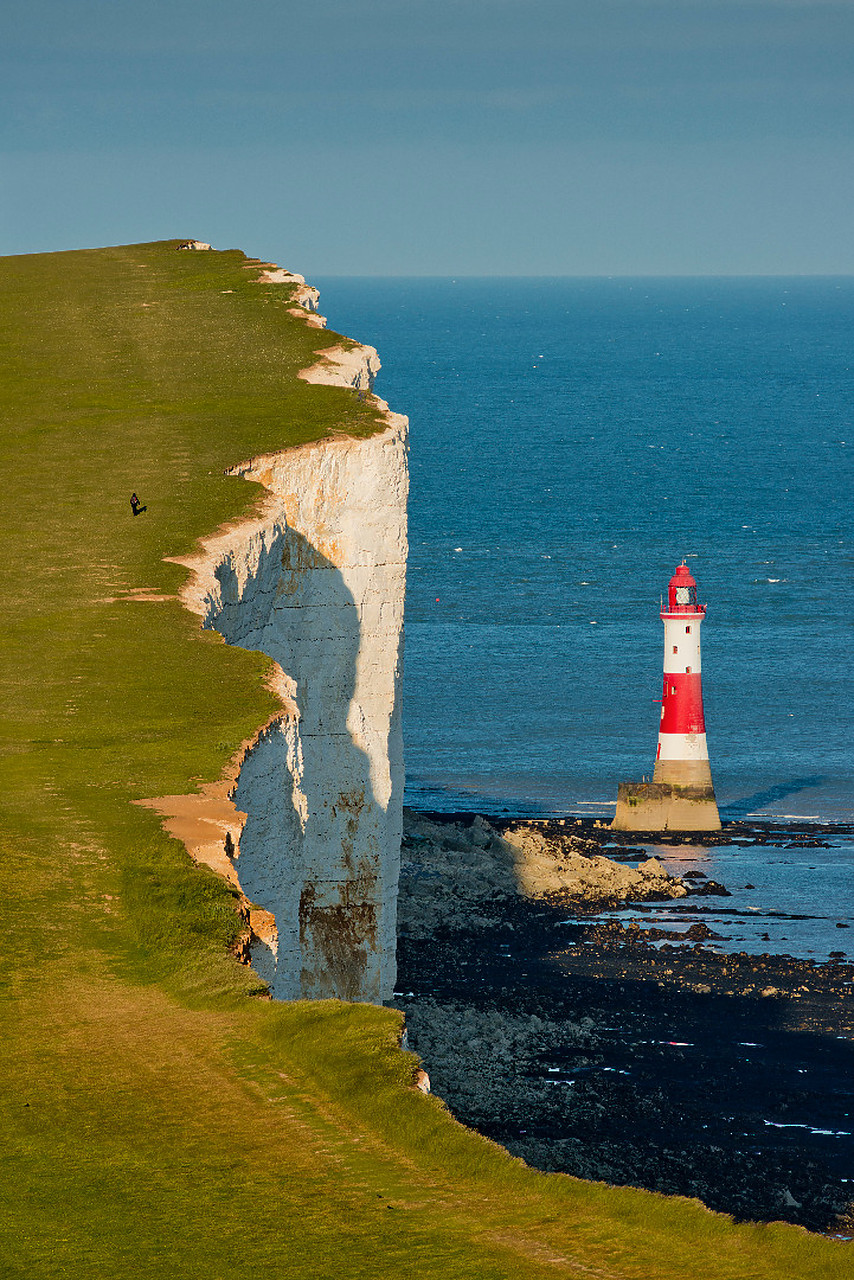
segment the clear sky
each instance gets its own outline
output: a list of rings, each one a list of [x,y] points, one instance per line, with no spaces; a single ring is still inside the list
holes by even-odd
[[[4,0],[0,46],[0,253],[36,252],[188,235],[267,257],[307,274],[781,274],[854,272],[854,0],[322,0]]]

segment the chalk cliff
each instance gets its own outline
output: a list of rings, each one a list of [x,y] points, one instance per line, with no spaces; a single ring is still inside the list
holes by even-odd
[[[269,654],[274,663],[272,683],[284,707],[246,748],[228,794],[235,807],[218,828],[230,832],[231,876],[267,927],[255,929],[249,941],[250,958],[277,998],[339,998],[379,1002],[391,996],[395,975],[396,906],[402,821],[403,768],[400,693],[406,553],[407,420],[377,400],[388,426],[370,439],[332,438],[246,461],[230,473],[261,484],[267,493],[259,516],[208,538],[201,554],[183,562],[194,570],[183,595],[185,603],[230,643]],[[300,374],[307,380],[370,390],[380,361],[372,348],[352,344],[324,351],[318,364]],[[289,273],[279,273],[283,285],[292,281]]]

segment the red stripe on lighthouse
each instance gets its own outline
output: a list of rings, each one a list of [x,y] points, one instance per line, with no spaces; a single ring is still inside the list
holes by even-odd
[[[700,673],[666,673],[664,679],[660,731],[664,733],[677,734],[700,734],[705,732]]]

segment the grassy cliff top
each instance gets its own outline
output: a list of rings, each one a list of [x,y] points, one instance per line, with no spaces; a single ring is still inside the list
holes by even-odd
[[[851,1273],[848,1250],[790,1227],[736,1226],[696,1204],[535,1173],[451,1120],[439,1101],[409,1090],[414,1061],[396,1049],[401,1017],[392,1010],[336,1003],[275,1005],[258,998],[260,983],[227,952],[239,929],[232,893],[216,876],[192,866],[185,852],[134,799],[186,792],[217,777],[234,749],[276,708],[263,684],[266,659],[225,645],[173,599],[185,572],[162,559],[191,551],[198,536],[246,513],[259,491],[222,470],[255,454],[342,431],[364,436],[383,425],[373,407],[348,390],[305,385],[295,375],[337,339],[288,314],[288,286],[259,284],[239,252],[177,252],[176,242],[1,259],[3,532],[2,855],[6,889],[2,955],[6,1076],[0,1102],[7,1154],[0,1212],[4,1276],[227,1278],[258,1273],[296,1277],[505,1277],[832,1277]],[[134,489],[148,510],[134,520],[128,502]],[[167,598],[144,602],[127,598],[138,587]]]

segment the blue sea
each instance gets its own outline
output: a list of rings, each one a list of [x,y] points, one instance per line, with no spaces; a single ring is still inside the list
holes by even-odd
[[[539,815],[613,815],[618,781],[651,776],[657,739],[662,655],[659,601],[676,564],[686,558],[709,610],[703,629],[703,678],[709,753],[722,817],[838,824],[840,836],[787,877],[819,886],[825,859],[834,920],[854,918],[850,873],[854,856],[847,824],[854,822],[852,627],[852,509],[854,278],[506,279],[315,279],[329,327],[377,347],[384,365],[375,390],[410,419],[412,472],[404,695],[407,803],[420,808]],[[710,850],[715,877],[727,882],[725,850]],[[737,875],[758,884],[741,850]]]

